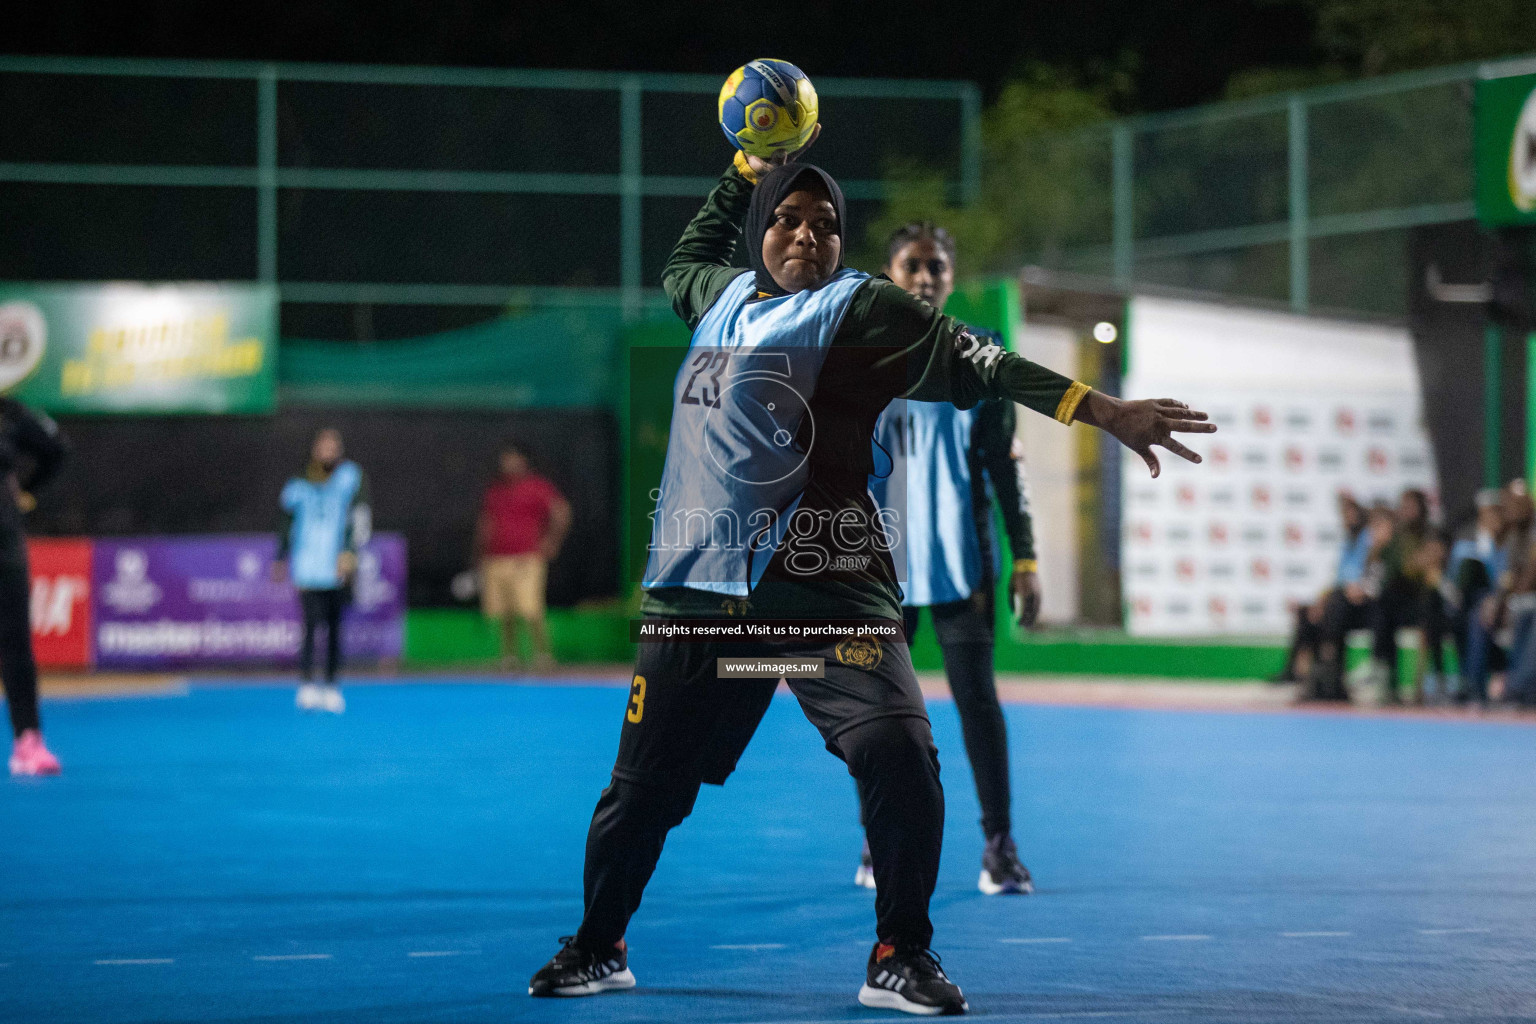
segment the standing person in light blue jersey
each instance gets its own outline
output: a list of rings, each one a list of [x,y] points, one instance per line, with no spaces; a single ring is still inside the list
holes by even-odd
[[[1019,859],[1011,828],[1011,797],[1006,725],[997,694],[994,667],[994,588],[1000,563],[990,513],[994,498],[1001,511],[1013,559],[1008,591],[1019,623],[1032,626],[1039,610],[1040,592],[1023,462],[1014,440],[1015,412],[1011,399],[991,399],[965,411],[949,403],[898,401],[887,407],[876,426],[875,443],[890,456],[892,472],[879,475],[880,453],[870,483],[873,499],[896,517],[897,541],[893,554],[899,566],[904,553],[903,618],[909,644],[917,631],[920,610],[927,607],[937,635],[982,810],[981,825],[986,840],[978,886],[986,895],[1033,892],[1031,874]],[[927,222],[907,224],[890,236],[885,274],[896,284],[941,311],[954,289],[955,245],[947,230]],[[875,889],[873,866],[867,843],[855,879],[859,885]],[[971,332],[1001,346],[999,336],[970,327]]]
[[[304,617],[300,659],[301,682],[295,702],[300,709],[342,713],[346,705],[336,681],[341,655],[341,618],[350,597],[350,584],[357,565],[357,549],[367,542],[372,528],[366,477],[357,463],[343,459],[342,435],[331,427],[317,433],[305,473],[286,482],[279,499],[284,516],[273,574],[275,579],[290,578],[299,592]],[[322,624],[327,629],[323,687],[312,683],[315,635]]]

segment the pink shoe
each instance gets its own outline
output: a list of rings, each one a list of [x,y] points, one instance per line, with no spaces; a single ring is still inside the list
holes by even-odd
[[[27,729],[16,739],[9,762],[10,773],[14,776],[31,776],[58,775],[62,772],[60,762],[46,747],[40,732],[35,729]]]

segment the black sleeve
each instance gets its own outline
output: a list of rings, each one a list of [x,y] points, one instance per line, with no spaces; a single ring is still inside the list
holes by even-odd
[[[984,472],[1002,516],[1013,559],[1035,559],[1035,553],[1024,460],[1014,449],[1016,413],[1012,402],[1007,400],[986,401],[979,407],[970,450],[972,478],[977,481]],[[986,502],[979,502],[976,512],[977,516],[991,516]]]
[[[677,313],[692,329],[723,291],[744,270],[731,265],[742,231],[742,223],[750,206],[755,179],[744,174],[745,162],[741,161],[722,175],[672,251],[663,270],[663,287]]]
[[[30,465],[24,473],[18,475],[18,483],[23,491],[33,492],[45,485],[59,472],[68,453],[67,441],[56,423],[44,413],[30,409],[18,401],[8,398],[6,411],[13,422],[18,449],[30,457]]]
[[[1089,388],[984,339],[885,278],[873,278],[857,291],[838,333],[837,343],[885,350],[870,366],[876,377],[883,377],[890,369],[898,369],[901,380],[894,395],[920,401],[947,401],[961,408],[971,408],[984,399],[1006,397],[1063,423],[1071,423],[1079,402]]]

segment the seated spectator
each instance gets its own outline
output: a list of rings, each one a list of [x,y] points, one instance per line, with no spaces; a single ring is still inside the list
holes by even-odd
[[[1421,489],[1406,489],[1400,497],[1392,537],[1381,553],[1381,584],[1369,618],[1372,635],[1372,675],[1384,703],[1398,703],[1398,630],[1412,626],[1422,626],[1429,640],[1431,668],[1437,677],[1443,673],[1443,637],[1449,631],[1437,590],[1430,585],[1430,573],[1434,573],[1434,585],[1438,587],[1442,551],[1431,524],[1428,497]]]
[[[1511,626],[1511,634],[1508,647],[1508,669],[1503,695],[1504,702],[1520,707],[1536,707],[1536,593],[1525,592],[1509,599],[1508,610]]]
[[[1468,692],[1466,672],[1469,659],[1469,622],[1484,599],[1491,593],[1504,572],[1507,553],[1500,545],[1505,526],[1502,490],[1491,488],[1478,492],[1475,500],[1476,514],[1474,522],[1457,537],[1450,550],[1447,567],[1441,590],[1449,613],[1450,627],[1461,670],[1457,684],[1445,696],[1459,699]]]
[[[1357,580],[1335,589],[1326,598],[1320,622],[1316,656],[1312,672],[1300,699],[1347,702],[1349,697],[1344,685],[1344,663],[1348,633],[1371,626],[1376,596],[1380,593],[1383,576],[1383,557],[1394,536],[1395,521],[1391,508],[1385,505],[1375,505],[1368,514],[1365,527],[1366,553],[1364,568]]]
[[[1448,588],[1446,577],[1450,542],[1442,530],[1431,529],[1424,541],[1410,559],[1404,571],[1420,583],[1420,601],[1415,617],[1421,636],[1419,670],[1414,674],[1413,703],[1439,704],[1450,698],[1453,689],[1451,677],[1446,673],[1444,655],[1446,642],[1453,632],[1452,620],[1453,607],[1446,595]]]
[[[1500,544],[1500,572],[1490,593],[1474,606],[1469,605],[1466,660],[1462,670],[1466,685],[1458,697],[1465,702],[1488,703],[1490,677],[1505,664],[1505,647],[1498,643],[1501,630],[1513,624],[1509,613],[1534,600],[1527,596],[1536,592],[1536,560],[1532,559],[1533,528],[1536,512],[1523,480],[1516,480],[1501,494],[1500,507],[1503,526]]]
[[[1366,529],[1366,513],[1364,508],[1350,493],[1341,491],[1338,496],[1338,505],[1341,522],[1342,542],[1334,586],[1323,592],[1315,601],[1298,606],[1292,643],[1283,670],[1272,680],[1277,683],[1300,682],[1309,678],[1317,656],[1317,648],[1322,638],[1321,625],[1327,603],[1334,594],[1352,586],[1357,586],[1364,575],[1370,548],[1370,539]]]

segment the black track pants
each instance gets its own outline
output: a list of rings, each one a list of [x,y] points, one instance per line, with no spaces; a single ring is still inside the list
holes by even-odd
[[[343,588],[304,590],[300,592],[303,619],[300,664],[301,678],[307,681],[312,678],[316,632],[323,626],[326,630],[326,648],[324,670],[324,678],[327,683],[334,683],[340,666],[341,656],[341,621],[347,602],[347,591]]]
[[[1007,729],[997,692],[994,667],[995,642],[990,602],[963,601],[930,606],[930,613],[942,653],[947,680],[960,718],[965,748],[971,767],[982,814],[981,825],[986,838],[1011,832],[1011,791]],[[909,643],[918,625],[918,608],[904,609],[905,623]]]
[[[40,728],[37,691],[38,677],[33,653],[30,620],[30,582],[24,538],[0,539],[0,679],[3,683],[14,736],[26,730]]]
[[[622,939],[660,856],[668,831],[689,816],[702,783],[723,784],[750,739],[774,694],[776,679],[717,679],[715,658],[756,656],[763,651],[744,644],[642,643],[612,779],[599,800],[589,828],[584,875],[585,914],[577,938],[584,947],[599,952]],[[905,644],[879,644],[872,647],[841,644],[791,651],[793,655],[826,658],[826,678],[789,680],[805,714],[820,731],[828,750],[844,760],[859,789],[877,882],[876,933],[881,941],[928,945],[933,932],[927,909],[936,883],[942,843],[944,805],[937,754]]]

